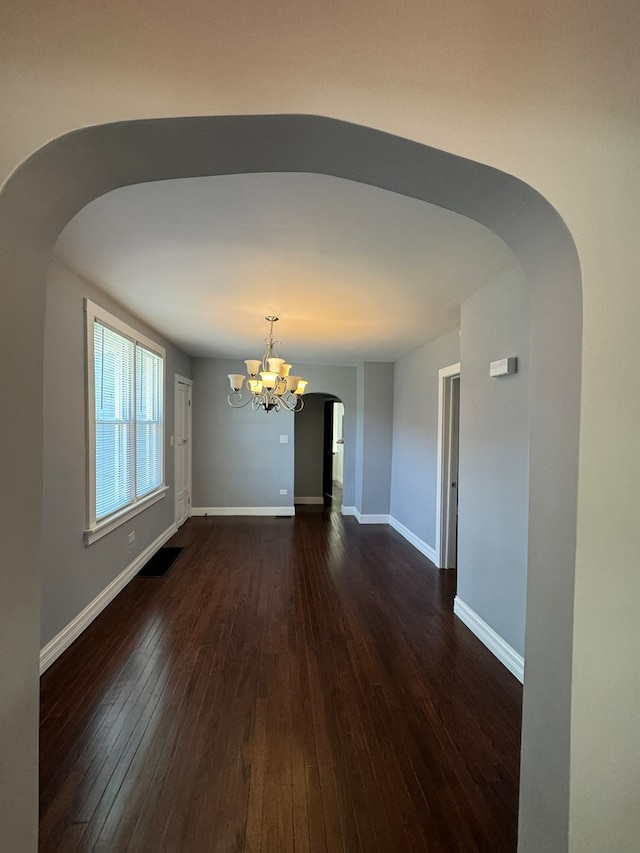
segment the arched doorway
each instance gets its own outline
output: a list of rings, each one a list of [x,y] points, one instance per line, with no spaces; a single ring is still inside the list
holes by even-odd
[[[0,277],[6,289],[0,343],[8,369],[3,372],[2,392],[15,417],[5,419],[1,456],[4,486],[2,500],[4,573],[0,612],[4,704],[2,749],[6,765],[15,768],[0,797],[9,806],[12,824],[8,831],[19,849],[31,849],[35,837],[37,741],[38,628],[42,459],[42,355],[46,269],[57,235],[76,212],[97,196],[127,184],[181,177],[261,171],[304,171],[331,175],[370,184],[445,207],[480,222],[500,236],[519,259],[532,294],[529,566],[527,604],[526,682],[523,721],[520,833],[526,839],[543,820],[549,837],[563,837],[568,827],[569,735],[579,407],[581,326],[582,309],[579,265],[573,241],[557,212],[535,190],[513,177],[486,166],[371,129],[315,116],[239,116],[132,121],[82,129],[56,139],[35,153],[12,175],[0,194]]]
[[[342,503],[344,437],[343,433],[344,403],[334,395],[319,393],[305,394],[305,407],[295,418],[295,449],[294,480],[295,504],[300,505],[318,505],[340,511]],[[336,493],[334,497],[334,483]]]

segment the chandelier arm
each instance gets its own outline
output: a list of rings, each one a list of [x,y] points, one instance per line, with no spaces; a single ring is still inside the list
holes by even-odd
[[[288,393],[279,399],[286,410],[296,413],[302,410],[304,403],[302,396],[299,396]]]
[[[271,334],[267,340],[266,338],[267,347],[263,356],[262,361],[263,370],[268,372],[268,358],[276,358],[278,357],[277,353],[275,349],[275,343],[274,339]]]
[[[228,396],[227,401],[230,406],[236,409],[243,408],[251,402],[253,398],[249,398],[243,401],[240,391],[232,391]]]

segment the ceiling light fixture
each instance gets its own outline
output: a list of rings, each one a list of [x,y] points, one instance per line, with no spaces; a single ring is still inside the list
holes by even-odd
[[[308,382],[298,375],[289,375],[292,365],[285,363],[284,359],[277,356],[273,334],[273,325],[279,318],[273,315],[264,317],[271,325],[265,353],[262,360],[245,359],[248,374],[248,378],[243,374],[228,374],[231,390],[227,398],[230,406],[238,409],[250,404],[256,412],[261,408],[268,413],[272,410],[279,411],[283,408],[289,411],[298,412],[304,407],[303,396]],[[251,393],[246,399],[241,392],[245,388]]]

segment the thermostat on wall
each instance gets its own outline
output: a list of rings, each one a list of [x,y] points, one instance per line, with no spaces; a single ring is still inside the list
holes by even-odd
[[[490,362],[490,377],[499,377],[517,373],[517,357],[509,357]]]

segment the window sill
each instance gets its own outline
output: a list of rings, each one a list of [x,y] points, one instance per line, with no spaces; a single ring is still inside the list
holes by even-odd
[[[164,498],[168,490],[169,486],[164,486],[145,497],[132,506],[127,507],[120,512],[98,523],[94,526],[84,531],[85,544],[90,545],[101,538],[110,533],[126,522],[151,506]]]

